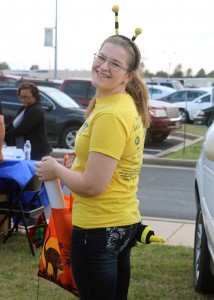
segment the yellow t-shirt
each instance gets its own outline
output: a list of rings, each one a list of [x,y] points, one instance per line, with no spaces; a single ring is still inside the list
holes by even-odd
[[[118,160],[118,163],[108,186],[104,192],[96,196],[84,196],[78,195],[72,192],[74,198],[73,213],[73,224],[83,228],[101,228],[134,224],[140,221],[139,202],[136,195],[139,178],[139,173],[141,168],[143,156],[145,129],[143,126],[141,117],[137,111],[132,98],[129,94],[118,94],[96,99],[96,105],[89,118],[87,119],[78,132],[75,145],[76,155],[77,155],[72,169],[78,172],[84,172],[88,157],[89,152],[93,151],[108,155]]]

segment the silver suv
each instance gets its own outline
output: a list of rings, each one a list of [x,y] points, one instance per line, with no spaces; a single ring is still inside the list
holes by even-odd
[[[175,89],[176,90],[182,90],[184,88],[182,83],[178,80],[168,79],[163,79],[165,78],[160,79],[156,78],[148,79],[145,78],[145,80],[148,86],[149,85],[159,85],[164,86]]]
[[[194,252],[194,287],[197,292],[204,293],[214,293],[214,122],[207,132],[202,148],[201,154],[197,162],[195,174],[195,195],[197,210],[195,233]]]

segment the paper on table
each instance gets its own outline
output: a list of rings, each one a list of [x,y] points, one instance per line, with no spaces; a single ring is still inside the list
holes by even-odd
[[[52,208],[65,208],[66,206],[63,193],[58,179],[54,179],[56,180],[49,181],[45,181],[45,186],[48,196],[50,204]]]
[[[22,149],[18,149],[15,147],[3,147],[2,149],[3,157],[6,161],[8,159],[15,160],[24,160],[25,158],[24,151]]]

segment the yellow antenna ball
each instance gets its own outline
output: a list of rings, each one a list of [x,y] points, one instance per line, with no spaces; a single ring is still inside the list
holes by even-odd
[[[135,34],[130,41],[133,42],[134,42],[138,35],[142,33],[142,29],[140,28],[136,28],[135,30]]]
[[[116,13],[119,11],[119,6],[118,5],[114,5],[112,8],[112,10],[115,14]]]
[[[142,33],[142,28],[136,28],[135,30],[135,34],[138,35]]]

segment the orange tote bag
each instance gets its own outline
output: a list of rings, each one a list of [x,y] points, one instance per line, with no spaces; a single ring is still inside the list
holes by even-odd
[[[40,261],[39,268],[38,276],[46,279],[54,283],[72,293],[77,296],[78,295],[72,272],[71,263],[71,246],[72,224],[72,208],[73,200],[72,196],[65,196],[66,208],[52,208],[51,213],[50,219],[47,227]]]

